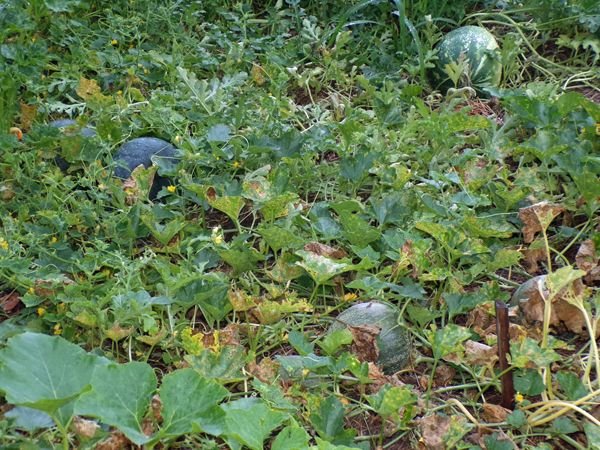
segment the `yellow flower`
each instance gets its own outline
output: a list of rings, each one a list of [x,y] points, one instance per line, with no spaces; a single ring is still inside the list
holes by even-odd
[[[232,164],[233,168],[236,169],[240,168],[242,164],[238,161],[234,161]]]
[[[38,315],[39,316],[41,317],[42,316],[46,313],[46,309],[42,307],[38,307],[36,311]]]
[[[29,287],[27,292],[30,294],[34,294],[35,292],[35,291],[34,287]]]
[[[343,301],[348,302],[355,300],[358,298],[357,294],[353,293],[348,293],[343,296]]]
[[[517,392],[515,396],[515,401],[520,404],[521,403],[524,401],[524,396],[519,392]]]
[[[4,250],[8,250],[9,246],[9,244],[4,238],[0,238],[0,248]]]
[[[50,243],[53,244],[57,242],[59,240],[55,237],[57,236],[52,236],[51,240],[50,238]]]
[[[596,135],[600,136],[600,122],[599,122],[597,123],[596,123],[595,127],[596,131]]]
[[[174,139],[175,143],[177,144],[181,143],[182,139],[182,138],[180,135],[176,135]]]
[[[111,41],[111,45],[116,46],[118,43],[119,42],[115,39],[112,39]]]
[[[171,193],[174,193],[176,190],[176,186],[172,185],[168,185],[170,186],[167,186],[167,191]]]
[[[63,331],[60,323],[58,323],[54,325],[53,329],[53,333],[54,335],[58,335],[62,334]]]

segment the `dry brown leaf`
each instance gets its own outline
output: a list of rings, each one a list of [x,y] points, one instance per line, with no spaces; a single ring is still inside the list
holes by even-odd
[[[264,357],[258,364],[254,361],[252,361],[248,364],[246,368],[249,373],[261,381],[265,383],[273,383],[276,379],[278,375],[279,371],[279,364],[268,357]]]
[[[151,400],[151,411],[155,421],[159,422],[158,423],[162,422],[162,417],[161,413],[162,409],[162,402],[159,396],[160,395],[154,395]]]
[[[126,194],[126,202],[128,205],[132,205],[136,203],[139,198],[141,194],[140,190],[138,186],[137,182],[133,176],[131,176],[124,181],[122,185],[123,190]]]
[[[444,364],[441,364],[436,368],[433,383],[433,387],[441,387],[446,386],[450,384],[454,378],[456,374],[456,370],[452,367]]]
[[[534,274],[538,272],[540,268],[539,263],[543,261],[547,261],[547,253],[546,249],[544,245],[541,241],[535,240],[527,249],[523,249],[522,252],[523,256],[522,263],[525,268],[529,274]]]
[[[494,328],[493,334],[495,334],[495,325],[494,306],[492,302],[488,302],[477,305],[474,309],[469,312],[467,319],[466,326],[473,329],[478,334],[482,336],[486,336],[489,334],[484,331],[493,326]]]
[[[598,265],[599,258],[596,252],[595,245],[593,241],[588,239],[588,240],[582,242],[575,257],[576,264],[578,268],[586,272],[590,271]]]
[[[10,314],[18,311],[21,302],[21,298],[19,294],[15,291],[9,293],[1,295],[0,298],[0,307],[5,313]]]
[[[522,229],[525,243],[529,243],[533,241],[536,233],[543,230],[543,224],[548,224],[555,218],[565,210],[561,205],[553,204],[546,202],[541,202],[536,204],[520,209],[518,215],[524,225]]]
[[[348,326],[348,328],[351,332],[353,336],[353,341],[351,345],[351,350],[361,362],[376,362],[379,357],[379,349],[377,343],[377,338],[380,334],[381,328],[370,325],[363,325],[359,326]]]
[[[490,346],[479,342],[468,340],[464,343],[465,353],[465,359],[468,364],[485,366],[491,364],[493,365],[498,358],[497,353],[497,346]]]
[[[594,242],[591,240],[587,240],[582,242],[575,257],[576,264],[578,268],[586,272],[585,281],[589,284],[600,279],[600,267],[599,262],[600,258],[597,252]]]
[[[368,362],[368,373],[369,379],[373,382],[367,385],[368,391],[372,394],[376,393],[385,385],[390,384],[390,377],[386,376],[383,372],[379,366],[372,362]]]
[[[125,449],[130,442],[122,432],[114,430],[116,431],[111,432],[110,436],[102,441],[96,445],[95,450],[121,450]]]
[[[511,414],[512,411],[503,407],[499,405],[488,403],[483,403],[483,411],[482,415],[485,421],[491,423],[497,423],[504,422],[509,414]]]
[[[304,247],[304,250],[318,255],[333,259],[341,259],[347,257],[347,253],[342,249],[338,249],[325,244],[320,243],[316,242],[307,243]]]
[[[552,299],[552,306],[550,314],[550,325],[557,326],[562,323],[571,331],[578,334],[582,334],[587,332],[584,315],[581,311],[566,300],[567,296],[574,295],[582,295],[584,287],[581,280],[577,280],[557,294]],[[550,294],[545,283],[545,276],[539,276],[531,279],[526,282],[518,289],[514,293],[511,303],[518,305],[526,320],[532,322],[534,321],[543,322],[545,305],[544,299],[547,299]]]
[[[450,417],[434,414],[433,415],[427,416],[418,420],[418,426],[422,437],[420,441],[424,446],[425,449],[430,450],[442,450],[446,449],[445,440],[446,435],[450,429],[451,421]]]
[[[98,423],[92,420],[87,420],[82,418],[78,416],[74,416],[72,423],[73,430],[77,436],[88,439],[92,438],[96,433],[100,427]]]

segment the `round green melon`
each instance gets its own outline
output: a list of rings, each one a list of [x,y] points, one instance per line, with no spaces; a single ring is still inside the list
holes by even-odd
[[[411,350],[410,339],[407,331],[398,324],[398,313],[397,309],[386,304],[375,302],[368,302],[354,305],[337,316],[336,321],[329,327],[329,332],[335,331],[348,326],[359,326],[370,325],[380,328],[378,339],[379,357],[377,363],[386,374],[392,374],[402,369],[408,362]]]
[[[449,88],[455,86],[447,71],[447,65],[454,63],[460,66],[466,64],[456,87],[472,87],[479,91],[481,88],[499,86],[502,74],[502,67],[498,43],[492,34],[484,28],[476,26],[465,26],[449,32],[437,46],[438,54],[438,60],[433,75],[435,87],[445,91]]]

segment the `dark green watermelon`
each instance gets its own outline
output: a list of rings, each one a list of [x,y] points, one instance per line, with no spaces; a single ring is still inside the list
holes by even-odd
[[[354,305],[338,315],[334,323],[330,326],[329,331],[339,330],[346,326],[359,326],[368,325],[375,326],[381,329],[378,339],[379,357],[377,363],[386,374],[392,374],[404,368],[409,360],[411,349],[411,342],[407,331],[398,324],[398,310],[390,305],[377,302],[368,302]]]
[[[178,150],[170,143],[161,139],[153,137],[140,137],[127,142],[122,145],[117,152],[114,157],[115,164],[114,175],[121,179],[127,179],[135,168],[141,165],[146,168],[150,167],[154,163],[164,166],[179,163]],[[154,199],[161,188],[170,184],[169,179],[156,174],[150,193],[150,198]]]
[[[438,60],[435,68],[432,73],[435,87],[444,90],[454,86],[446,71],[446,66],[453,62],[459,64],[462,59],[468,64],[467,70],[462,74],[457,87],[471,86],[480,92],[482,88],[498,86],[501,80],[502,68],[498,43],[492,34],[484,28],[476,26],[464,26],[448,33],[437,46],[438,54]]]

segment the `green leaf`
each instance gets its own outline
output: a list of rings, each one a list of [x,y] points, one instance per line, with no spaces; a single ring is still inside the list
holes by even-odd
[[[60,337],[53,337],[42,334],[27,332],[8,339],[8,345],[0,351],[0,390],[4,391],[7,402],[16,405],[30,407],[47,413],[66,427],[73,414],[73,401],[84,392],[90,389],[90,382],[94,369],[99,363],[99,358],[93,355],[87,354],[84,350]]]
[[[304,450],[308,448],[310,438],[307,432],[302,428],[296,425],[292,425],[283,429],[274,440],[270,450]]]
[[[55,13],[66,12],[72,12],[75,8],[81,4],[81,0],[44,0],[44,3],[49,10]]]
[[[320,402],[317,410],[311,412],[310,420],[315,429],[323,439],[330,441],[335,442],[336,438],[344,435],[344,421],[345,411],[342,403],[336,396],[332,395]]]
[[[549,348],[542,349],[536,341],[527,337],[517,342],[511,343],[510,347],[511,359],[513,367],[523,368],[528,367],[533,363],[538,367],[544,367],[561,359],[560,355],[553,350]]]
[[[510,414],[508,415],[506,420],[508,424],[512,426],[513,428],[518,429],[526,425],[527,423],[527,419],[524,412],[521,410],[515,410]]]
[[[287,216],[289,210],[290,204],[298,200],[298,194],[288,192],[269,199],[262,204],[259,209],[262,214],[263,218],[266,222],[271,222],[278,218]]]
[[[314,344],[308,341],[304,334],[296,330],[291,330],[288,335],[288,342],[302,357],[314,351]]]
[[[192,369],[181,369],[168,374],[163,378],[159,393],[162,404],[161,414],[163,418],[162,428],[160,432],[160,436],[176,437],[199,429],[204,429],[203,424],[208,417],[208,424],[212,424],[214,417],[220,414],[214,410],[219,409],[218,405],[228,394],[228,390],[216,382],[205,378]]]
[[[487,262],[486,267],[488,271],[493,272],[503,268],[507,268],[518,264],[523,257],[523,253],[517,250],[503,249],[499,249],[494,255],[491,261]]]
[[[574,374],[570,372],[560,371],[556,375],[559,385],[561,389],[566,395],[568,400],[574,401],[587,395],[588,391],[579,378]]]
[[[494,433],[490,435],[484,437],[484,442],[487,450],[514,450],[515,444],[507,437],[503,439],[499,437],[498,433]]]
[[[269,247],[275,252],[277,252],[282,249],[298,249],[304,244],[304,240],[291,230],[274,225],[266,225],[258,228],[257,231],[263,238]]]
[[[529,396],[533,396],[541,394],[545,389],[544,381],[540,374],[535,369],[522,369],[517,371],[513,374],[514,386],[516,391]]]
[[[4,413],[4,417],[11,419],[15,428],[29,432],[33,432],[39,429],[53,427],[55,424],[54,420],[47,414],[38,410],[26,407],[17,406]]]
[[[417,396],[409,388],[386,385],[375,394],[367,396],[367,399],[376,412],[385,420],[390,419],[400,426],[405,427],[414,415],[414,409],[412,406],[416,404],[417,400]],[[402,416],[399,412],[403,412]]]
[[[353,336],[350,330],[346,328],[343,328],[338,330],[328,333],[325,337],[317,342],[317,345],[323,350],[326,355],[333,355],[340,348],[345,345],[351,344],[353,340]]]
[[[265,260],[265,257],[252,247],[245,245],[239,247],[219,251],[218,254],[226,263],[232,267],[235,275],[240,274],[255,269],[258,262]]]
[[[451,353],[462,352],[464,349],[461,343],[471,337],[471,333],[467,328],[452,324],[445,325],[445,327],[428,333],[428,339],[432,347],[433,353],[435,359],[440,359]]]
[[[456,293],[448,294],[444,295],[444,299],[448,307],[450,321],[455,316],[473,310],[477,305],[486,301],[487,297],[480,292],[473,292],[464,294]]]
[[[141,362],[132,362],[125,364],[110,364],[96,368],[91,379],[92,390],[80,397],[76,404],[75,410],[78,415],[97,417],[101,422],[118,428],[133,442],[139,446],[149,441],[149,437],[145,435],[142,429],[142,421],[148,410],[152,396],[156,391],[157,379],[153,370],[148,364]]]
[[[270,408],[260,399],[252,398],[244,398],[222,405],[225,412],[226,436],[253,450],[262,450],[265,439],[288,418],[288,414],[277,411]]]
[[[587,438],[588,442],[588,448],[594,450],[600,450],[600,428],[595,424],[586,421],[583,426],[585,434]]]
[[[554,434],[563,435],[571,434],[579,431],[578,427],[575,424],[569,417],[559,417],[553,421],[550,428],[550,432]]]
[[[224,196],[222,197],[209,197],[208,202],[210,206],[224,213],[235,222],[237,223],[238,217],[242,209],[245,204],[245,200],[241,197],[237,196]]]
[[[344,445],[336,445],[332,443],[322,439],[316,438],[317,446],[310,447],[310,450],[361,450],[361,447],[353,446],[352,447]]]

